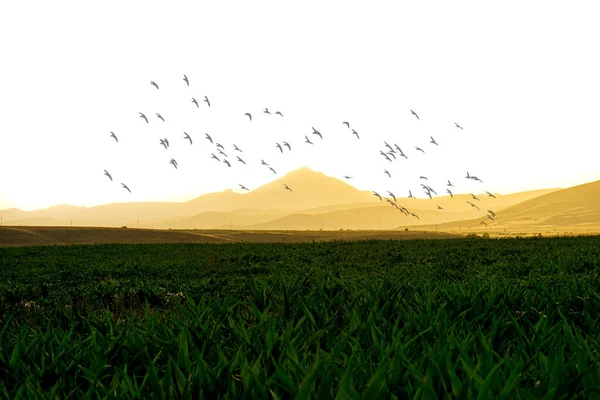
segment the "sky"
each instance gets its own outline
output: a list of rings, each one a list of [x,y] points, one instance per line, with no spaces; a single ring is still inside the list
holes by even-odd
[[[0,14],[0,160],[0,209],[15,207],[28,211],[65,203],[80,206],[133,201],[186,201],[206,193],[231,189],[238,192],[240,183],[252,190],[304,165],[332,177],[353,176],[348,182],[359,189],[425,196],[419,188],[420,176],[427,176],[430,187],[444,189],[449,178],[455,186],[454,193],[507,193],[545,188],[568,187],[600,179],[600,117],[600,57],[596,48],[600,32],[597,2],[519,1],[492,2],[472,1],[313,1],[293,2],[271,1],[130,1],[124,2],[36,1],[3,3]],[[388,161],[378,153],[386,148],[384,142],[401,147],[408,158]],[[222,162],[225,156],[217,152],[216,143],[222,144],[231,168]],[[285,141],[293,148],[282,153],[275,144]],[[483,180],[480,184],[464,178],[467,171]],[[360,140],[341,122],[346,121],[359,133]],[[159,144],[161,137],[170,140],[168,150]],[[261,158],[276,170],[276,174],[260,163]],[[311,133],[313,127],[322,133],[323,139]],[[141,111],[149,118],[149,124],[138,116]],[[192,137],[192,144],[183,138],[185,131]],[[203,137],[207,133],[213,138],[213,144]],[[115,181],[103,175],[107,169]],[[177,160],[177,170],[168,161]],[[120,186],[127,183],[131,194]],[[119,143],[109,136],[114,131]],[[235,143],[243,152],[232,150]],[[314,144],[305,143],[305,134]]]

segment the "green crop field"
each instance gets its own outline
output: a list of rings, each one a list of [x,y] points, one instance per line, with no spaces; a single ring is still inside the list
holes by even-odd
[[[309,244],[186,244],[90,245],[0,248],[0,395],[6,399],[132,398],[241,399],[376,399],[380,398],[543,399],[600,398],[600,237],[583,237],[336,242]]]

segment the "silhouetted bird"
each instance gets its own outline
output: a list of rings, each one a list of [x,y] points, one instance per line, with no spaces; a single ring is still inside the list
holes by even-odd
[[[153,81],[151,81],[150,84],[154,86],[158,89],[159,89],[158,85]]]
[[[481,201],[479,200],[481,199],[478,199],[475,195],[471,193],[472,198],[475,200]]]
[[[240,188],[244,190],[249,191],[249,189],[244,186],[240,184],[239,183]]]
[[[279,148],[281,153],[283,153],[283,151],[281,146],[278,142],[276,145],[276,147],[278,147]]]
[[[430,143],[434,144],[439,146],[432,136],[430,136],[431,140]]]
[[[412,110],[410,110],[410,113],[416,116],[418,118],[416,119],[420,119],[418,115]]]
[[[412,198],[414,198],[414,196],[413,196],[411,191],[409,189],[409,196],[407,197]]]
[[[343,124],[344,124],[348,127],[346,128],[350,128],[350,126],[349,122],[344,121]]]
[[[389,178],[391,178],[391,175],[388,170],[384,170],[384,173],[388,175]]]
[[[420,220],[420,218],[418,217],[419,216],[411,212],[410,214]]]
[[[444,210],[444,208],[440,207],[442,206],[437,205],[437,209],[440,210]]]
[[[352,179],[352,177],[344,175],[343,178],[348,179]]]
[[[467,202],[469,201],[465,202],[469,204],[473,207],[478,209],[476,210],[480,210],[480,208],[476,205],[471,202]]]
[[[189,88],[189,81],[186,75],[184,73],[184,77],[183,79],[186,83]]]
[[[391,155],[394,159],[395,161],[396,159],[396,158],[394,154],[394,152],[387,152],[387,154]]]
[[[313,127],[312,126],[313,131],[312,134],[318,135],[322,140],[322,134]]]
[[[237,157],[237,161],[241,162],[245,164],[247,164],[243,161],[245,160],[242,160],[239,156],[235,156]]]
[[[455,122],[455,126],[460,129],[463,129],[459,124]]]
[[[220,161],[220,159],[215,155],[213,154],[215,153],[211,153],[212,158],[211,156],[211,158],[216,159],[219,163]]]
[[[234,146],[235,151],[244,152],[240,149],[234,144],[233,146]]]
[[[208,104],[209,108],[210,106],[210,102],[208,98],[207,97],[206,95],[204,101],[205,102]]]
[[[393,151],[393,148],[386,142],[384,140],[384,145],[390,149],[390,151],[394,152]]]
[[[356,136],[359,140],[360,138],[357,132],[353,129],[352,130],[352,134],[356,135]]]
[[[428,180],[428,178],[424,176],[420,176],[420,179],[423,180]]]
[[[224,150],[224,146],[219,143],[216,143],[216,147],[221,148],[223,150]]]
[[[284,143],[283,141],[284,146],[288,147],[288,148],[291,152],[291,146],[288,144],[290,143],[288,143],[284,141]]]
[[[487,227],[488,226],[486,222],[482,221],[479,223],[482,224],[486,226]]]
[[[285,189],[291,191],[289,192],[293,192],[291,188],[289,188],[285,183],[284,185]]]
[[[128,186],[123,183],[121,183],[122,187],[129,191],[131,194],[131,191],[128,187]]]
[[[104,175],[108,177],[109,177],[110,180],[113,181],[111,174],[106,170],[104,170]]]
[[[114,135],[114,131],[113,133],[112,131],[110,137],[114,138],[117,143],[118,143],[118,140],[115,134]]]
[[[211,137],[211,136],[206,133],[205,134],[205,139],[208,139],[212,144],[213,142],[213,141]]]
[[[270,170],[275,174],[276,174],[276,171],[271,167],[269,167]]]
[[[387,154],[384,154],[384,158],[386,158],[389,162],[393,162],[392,161]]]
[[[283,114],[279,111],[275,112],[276,115],[281,115],[279,116],[283,117]]]
[[[245,113],[244,115],[248,116],[250,121],[252,121],[252,117],[250,113]]]
[[[372,191],[374,195],[380,199],[381,202],[382,200],[381,196],[377,193],[378,192]]]
[[[305,140],[306,138],[305,142],[311,144],[315,144],[313,143],[312,143],[306,135],[305,136]]]
[[[496,214],[491,210],[486,211],[489,213],[494,217],[496,217]]]
[[[231,164],[227,161],[229,160],[226,160],[222,161],[228,165],[228,167],[231,167]]]
[[[198,104],[196,99],[194,98],[193,97],[191,102],[193,102],[197,107],[198,108],[199,108],[199,104]]]
[[[416,147],[414,148],[418,151],[422,151],[421,152],[425,153],[424,150],[420,149],[422,148]]]
[[[147,118],[143,113],[139,112],[140,116],[139,114],[140,118],[143,118],[148,124],[148,120]]]
[[[156,116],[164,122],[165,122],[164,118],[158,113],[156,113]]]
[[[268,114],[270,115],[271,114],[268,109],[269,108],[264,108],[266,109],[262,112]]]
[[[166,150],[168,146],[164,139],[160,139],[160,144],[164,146],[164,147]]]
[[[493,221],[495,221],[495,220],[492,216],[488,215],[486,215],[487,217],[488,218]]]
[[[494,199],[496,199],[496,196],[491,193],[488,191],[485,192],[489,195],[488,196],[495,198]]]
[[[263,165],[268,166],[268,162],[267,164],[264,160],[261,159],[261,165]]]
[[[175,168],[176,170],[178,167],[178,165],[175,159],[172,158],[169,163],[173,165]]]
[[[447,187],[448,186],[449,187],[453,187],[453,186],[449,180],[448,181]]]
[[[393,193],[389,191],[388,190],[388,194],[395,200],[393,201],[397,201]]]
[[[188,139],[191,145],[193,144],[192,141],[191,137],[185,132],[183,132],[185,135],[184,139]]]
[[[221,149],[218,149],[218,152],[223,155],[223,156],[228,157]]]
[[[445,190],[451,195],[451,198],[453,198],[453,196],[452,192],[448,189]]]

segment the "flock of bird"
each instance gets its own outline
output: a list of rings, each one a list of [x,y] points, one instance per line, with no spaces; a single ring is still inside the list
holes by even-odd
[[[388,162],[392,162],[400,158],[409,159],[395,142],[393,147],[384,141],[384,145],[388,151],[380,150],[379,154]],[[219,143],[215,143],[209,134],[205,133],[205,139],[215,146],[215,152],[223,157],[219,158],[213,151],[211,158],[226,165],[231,168],[231,164],[225,151],[224,146]],[[376,191],[371,192],[381,201],[385,200],[405,215],[414,217],[420,220],[419,216],[398,204],[396,197],[391,191],[387,192],[390,197],[383,197]],[[433,199],[432,193],[438,195],[431,186],[421,183],[421,187],[429,199]],[[276,143],[275,147],[283,154],[285,146],[290,152],[293,148],[287,141]],[[341,123],[346,126],[356,138],[360,140],[358,132],[350,126],[348,120]],[[158,144],[166,149],[170,146],[168,138],[160,138]],[[481,179],[467,172],[465,179],[483,183]],[[487,210],[486,216],[490,221],[495,221],[496,214],[491,210]],[[455,186],[447,179],[446,192],[454,199],[454,195],[449,188]],[[313,126],[311,135],[318,136],[321,141],[324,135]],[[192,138],[187,132],[183,132],[182,140],[186,140],[193,146]],[[278,174],[273,167],[261,159],[261,165],[265,166],[275,174]],[[150,123],[148,117],[140,111],[139,116],[146,124]],[[172,157],[168,163],[178,170],[178,162]],[[465,202],[480,212],[480,207],[470,201]],[[315,143],[305,134],[305,143],[312,145]],[[206,95],[203,101],[209,108],[212,104]],[[191,101],[198,109],[200,105],[195,98],[191,96]],[[236,154],[236,161],[243,164],[247,164],[240,156]],[[233,151],[244,153],[237,145],[233,143]],[[110,137],[118,143],[118,138],[114,132],[110,132]],[[105,169],[103,174],[113,181],[113,176]],[[430,136],[430,144],[439,146],[434,137]],[[157,118],[165,123],[165,119],[160,113],[155,113]],[[410,114],[420,120],[419,115],[413,110],[409,110]],[[248,112],[243,115],[248,117],[249,123],[253,120],[252,114]],[[189,88],[189,78],[184,74],[183,80]],[[121,183],[122,188],[131,193],[130,189],[125,183]],[[159,90],[159,85],[152,80],[149,84]],[[425,150],[415,145],[415,150],[425,154]],[[281,111],[277,111],[273,114],[283,118],[284,116]],[[391,173],[385,168],[383,172],[391,179]],[[261,113],[272,115],[267,107]],[[284,183],[284,190],[293,191],[288,185]],[[238,184],[242,190],[250,191],[244,185]],[[463,130],[462,126],[455,122],[455,128]],[[491,192],[485,191],[488,196],[497,199]],[[481,200],[471,193],[472,200],[479,201]],[[350,176],[342,175],[345,180],[354,179]],[[427,176],[420,176],[419,180],[428,180]],[[409,189],[408,198],[415,198]],[[487,226],[487,222],[481,220],[480,224]],[[442,206],[437,205],[437,210],[444,210]]]

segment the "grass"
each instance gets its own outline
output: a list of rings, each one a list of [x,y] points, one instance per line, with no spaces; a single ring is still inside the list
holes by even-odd
[[[6,398],[205,398],[210,399],[267,398],[271,399],[484,398],[600,398],[600,237],[569,237],[565,238],[489,239],[339,242],[308,244],[225,244],[104,245],[0,248],[0,393]]]

